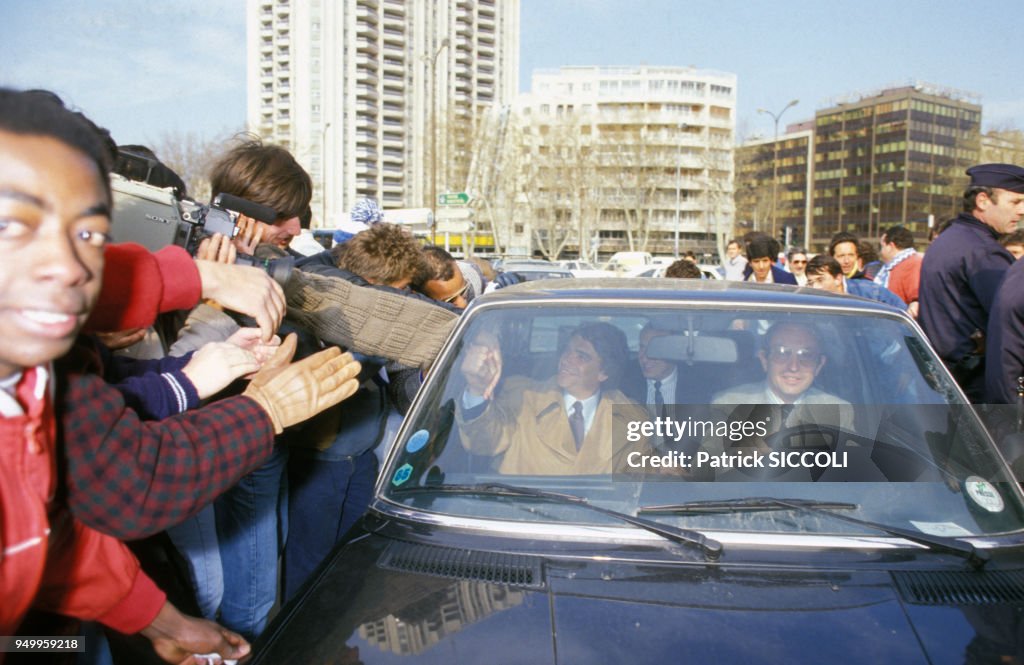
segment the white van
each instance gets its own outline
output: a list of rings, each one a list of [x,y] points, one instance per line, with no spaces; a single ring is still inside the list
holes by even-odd
[[[619,275],[636,270],[644,266],[650,266],[653,262],[653,256],[648,252],[623,251],[615,253],[604,267],[605,270],[612,271]]]

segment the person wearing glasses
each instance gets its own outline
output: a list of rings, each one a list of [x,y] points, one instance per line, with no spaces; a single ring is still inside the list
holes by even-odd
[[[427,267],[426,271],[418,281],[413,284],[414,289],[436,301],[447,303],[463,310],[478,294],[483,292],[483,278],[478,267],[471,263],[457,261],[443,248],[436,246],[426,246],[422,250]]]
[[[702,448],[713,455],[744,447],[766,450],[770,447],[771,435],[781,429],[809,425],[838,428],[847,431],[853,431],[854,415],[850,402],[813,385],[829,362],[819,333],[812,325],[791,321],[778,321],[767,330],[764,347],[757,354],[765,374],[764,380],[734,387],[717,394],[712,399],[712,412],[725,420],[764,421],[770,436],[760,438],[752,436],[738,442],[719,436],[705,438]],[[807,470],[798,470],[793,474],[778,479],[801,479]],[[719,470],[715,479],[730,479],[730,474]]]
[[[813,386],[815,379],[827,365],[827,357],[823,350],[818,333],[809,325],[787,321],[774,323],[765,335],[765,346],[757,354],[766,375],[764,380],[727,389],[713,397],[712,404],[833,404],[846,402]]]
[[[890,290],[866,279],[851,279],[846,277],[839,262],[829,255],[822,254],[816,256],[808,262],[806,270],[807,280],[807,285],[813,287],[840,294],[847,294],[875,300],[892,306],[905,311],[909,306]]]
[[[808,261],[807,251],[802,248],[791,248],[787,254],[787,266],[799,286],[807,286],[807,281],[806,268]]]

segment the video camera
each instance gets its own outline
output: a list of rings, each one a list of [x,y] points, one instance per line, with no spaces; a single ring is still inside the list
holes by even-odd
[[[236,235],[238,216],[242,214],[269,224],[275,221],[277,214],[274,209],[228,194],[217,194],[210,205],[179,197],[173,187],[162,188],[155,185],[129,179],[115,173],[110,175],[113,197],[112,235],[115,242],[135,242],[154,252],[172,244],[182,247],[194,256],[202,239],[219,232],[230,239]],[[240,253],[234,263],[262,268],[283,286],[290,276],[294,261],[291,257],[272,259],[261,259]]]

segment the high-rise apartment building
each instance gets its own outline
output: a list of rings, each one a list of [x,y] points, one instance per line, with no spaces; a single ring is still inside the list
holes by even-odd
[[[670,255],[680,251],[714,252],[717,234],[731,230],[733,210],[733,150],[736,98],[736,75],[684,67],[644,66],[610,67],[594,66],[535,71],[530,92],[516,100],[514,115],[527,155],[516,214],[519,238],[512,237],[512,246],[528,246],[549,256],[562,254],[606,257],[615,251],[638,250]]]
[[[962,194],[968,180],[964,170],[980,160],[981,105],[971,102],[967,93],[919,83],[870,94],[816,112],[815,130],[812,245],[820,250],[837,231],[849,231],[865,239],[876,239],[880,229],[892,224],[903,224],[923,240],[930,220],[936,224],[960,212]]]
[[[486,109],[510,103],[518,82],[519,0],[248,0],[248,124],[250,131],[289,148],[310,173],[316,185],[313,203],[314,217],[330,227],[361,197],[375,197],[384,208],[429,207],[437,191],[464,189],[472,153],[475,123]]]

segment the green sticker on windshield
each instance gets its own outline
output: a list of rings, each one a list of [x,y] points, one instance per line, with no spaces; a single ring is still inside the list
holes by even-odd
[[[968,495],[977,505],[990,512],[995,513],[1001,512],[1004,508],[1004,503],[1002,497],[991,483],[984,479],[978,476],[970,476],[964,482],[965,491]]]

